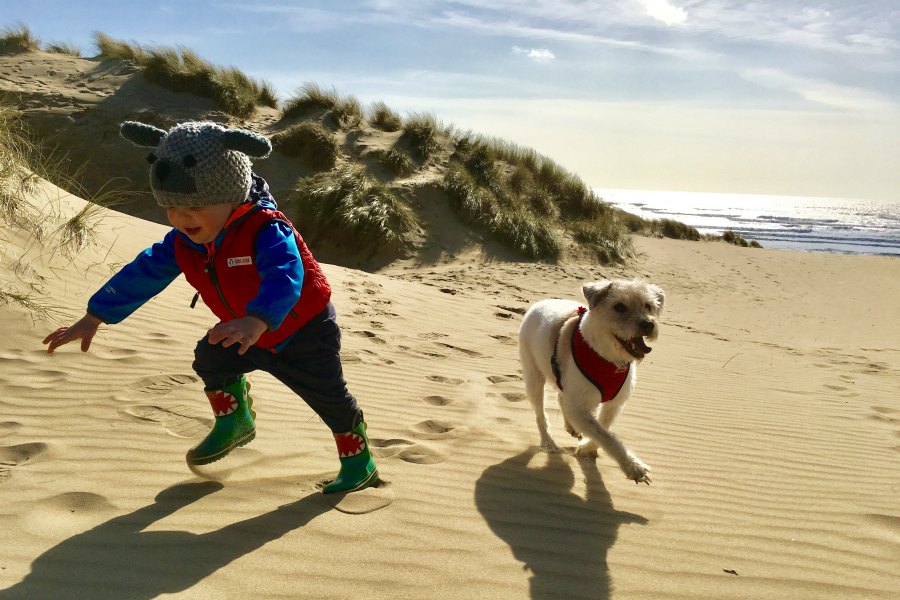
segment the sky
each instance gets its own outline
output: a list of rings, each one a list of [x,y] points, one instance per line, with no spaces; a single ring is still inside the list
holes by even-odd
[[[896,0],[745,0],[457,0],[242,1],[104,0],[0,0],[0,29],[24,24],[44,43],[72,42],[88,57],[96,54],[93,31],[145,45],[185,46],[216,65],[237,67],[250,76],[270,82],[284,100],[309,81],[359,99],[365,106],[381,100],[401,115],[428,113],[459,131],[493,136],[538,151],[596,188],[770,194],[900,200],[900,3]]]

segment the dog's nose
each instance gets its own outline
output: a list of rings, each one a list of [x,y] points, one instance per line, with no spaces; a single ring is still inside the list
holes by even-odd
[[[652,321],[648,319],[645,319],[640,322],[640,328],[644,335],[648,335],[653,332],[654,325]]]

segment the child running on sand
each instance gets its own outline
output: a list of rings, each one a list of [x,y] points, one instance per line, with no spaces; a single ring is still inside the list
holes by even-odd
[[[205,303],[220,320],[196,345],[193,368],[202,380],[216,420],[213,429],[201,443],[187,452],[187,462],[198,466],[221,459],[233,449],[251,442],[256,432],[246,373],[259,369],[270,373],[308,403],[334,433],[341,466],[337,478],[323,486],[323,493],[354,491],[374,484],[379,477],[369,447],[363,413],[345,385],[340,358],[340,334],[326,276],[289,220],[278,210],[265,181],[252,172],[249,157],[266,158],[272,149],[266,137],[245,130],[227,129],[212,122],[187,122],[165,131],[139,122],[124,122],[120,134],[136,145],[155,148],[149,156],[151,190],[173,227],[162,241],[145,250],[119,271],[90,298],[85,316],[69,327],[60,328],[42,340],[49,352],[79,338],[82,351],[87,351],[100,325],[120,323],[182,273]]]

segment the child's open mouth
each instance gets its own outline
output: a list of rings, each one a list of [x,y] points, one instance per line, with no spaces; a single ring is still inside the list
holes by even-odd
[[[201,229],[200,227],[194,227],[190,228],[185,228],[185,233],[189,236],[195,236],[200,233]]]

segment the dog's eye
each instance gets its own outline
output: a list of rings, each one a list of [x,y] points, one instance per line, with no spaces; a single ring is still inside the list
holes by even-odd
[[[651,304],[647,303],[646,305],[645,303],[645,309],[648,311],[652,311],[652,308]]]
[[[627,306],[620,302],[614,305],[614,310],[619,313],[623,313],[627,312]]]
[[[197,162],[195,158],[191,155],[187,155],[182,159],[182,163],[184,167],[189,168],[195,166]]]

